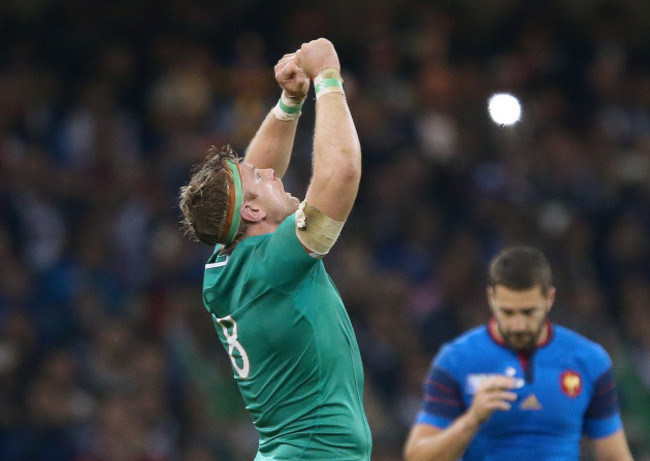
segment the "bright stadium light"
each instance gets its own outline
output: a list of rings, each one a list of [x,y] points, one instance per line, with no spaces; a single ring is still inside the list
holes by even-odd
[[[500,125],[512,125],[521,119],[521,105],[518,99],[513,95],[506,93],[499,93],[491,96],[488,103],[488,109],[490,116],[494,122]]]

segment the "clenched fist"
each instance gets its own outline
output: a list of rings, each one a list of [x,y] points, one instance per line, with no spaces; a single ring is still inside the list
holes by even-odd
[[[276,81],[290,98],[298,100],[305,100],[310,86],[310,81],[303,69],[299,65],[296,53],[290,53],[283,56],[274,67]]]
[[[298,64],[304,71],[307,77],[313,79],[322,70],[328,68],[333,68],[340,71],[340,65],[337,53],[334,47],[330,41],[324,38],[320,38],[303,44],[296,54]]]

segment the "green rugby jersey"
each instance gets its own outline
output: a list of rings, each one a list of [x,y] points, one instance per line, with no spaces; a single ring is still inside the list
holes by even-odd
[[[310,257],[300,244],[295,232],[295,214],[285,220],[274,233],[246,238],[237,245],[230,256],[219,255],[219,245],[206,265],[203,292],[204,304],[211,315],[221,341],[229,355],[241,394],[260,436],[257,460],[287,460],[366,461],[370,459],[371,437],[363,406],[363,372],[359,350],[351,323],[339,294],[320,260]]]

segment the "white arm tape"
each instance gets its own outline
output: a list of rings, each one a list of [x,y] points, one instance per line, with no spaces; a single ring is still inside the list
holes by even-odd
[[[321,257],[328,253],[336,241],[345,223],[337,221],[324,214],[320,210],[304,201],[303,201],[296,212],[296,231],[298,239],[302,244],[310,252],[311,257]]]

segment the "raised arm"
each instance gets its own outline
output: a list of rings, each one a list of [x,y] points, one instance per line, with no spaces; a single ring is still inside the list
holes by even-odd
[[[341,84],[339,59],[332,43],[323,38],[302,45],[297,53],[298,63],[308,77],[313,80],[316,88],[316,115],[313,154],[313,171],[311,181],[306,196],[306,202],[334,220],[341,222],[345,221],[351,210],[358,191],[361,172],[361,151],[358,137]]]
[[[282,178],[288,167],[293,147],[300,110],[308,92],[310,83],[303,70],[298,66],[295,53],[284,55],[275,66],[275,77],[283,91],[280,101],[268,114],[247,148],[244,161],[251,164],[260,169],[273,168],[276,177]]]

